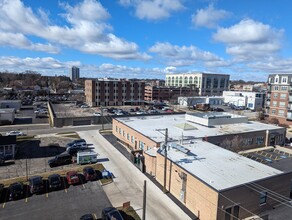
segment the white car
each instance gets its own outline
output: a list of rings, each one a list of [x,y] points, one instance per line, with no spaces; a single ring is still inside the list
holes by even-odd
[[[26,135],[22,132],[18,131],[10,131],[5,134],[8,136],[24,136]]]
[[[89,108],[89,106],[87,105],[81,105],[81,108]]]
[[[97,112],[95,112],[94,111],[93,116],[101,116],[101,114]]]

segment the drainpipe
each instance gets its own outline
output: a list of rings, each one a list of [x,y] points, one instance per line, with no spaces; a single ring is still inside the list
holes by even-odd
[[[266,130],[266,137],[265,142],[265,146],[268,147],[269,141],[269,130]]]

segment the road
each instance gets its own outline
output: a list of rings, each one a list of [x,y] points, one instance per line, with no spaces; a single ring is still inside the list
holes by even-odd
[[[91,130],[89,131],[82,131],[78,132],[79,136],[85,139],[89,144],[93,144],[96,151],[100,154],[100,158],[105,167],[114,174],[114,182],[103,187],[109,199],[114,206],[121,206],[123,202],[130,201],[132,206],[137,212],[140,217],[142,216],[143,185],[145,179],[147,182],[147,198],[146,219],[149,220],[179,220],[177,219],[186,220],[192,219],[184,212],[166,195],[153,183],[130,162],[115,148],[96,130]]]

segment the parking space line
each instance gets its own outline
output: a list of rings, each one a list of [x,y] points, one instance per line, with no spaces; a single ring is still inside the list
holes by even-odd
[[[2,206],[2,208],[5,208],[5,203],[6,205],[5,201]]]
[[[47,199],[49,195],[47,191],[46,195]]]
[[[28,197],[26,197],[25,201],[27,204],[28,200]]]
[[[85,190],[85,185],[83,183],[82,185]]]
[[[97,217],[95,213],[93,213],[93,216],[95,220],[97,220]]]

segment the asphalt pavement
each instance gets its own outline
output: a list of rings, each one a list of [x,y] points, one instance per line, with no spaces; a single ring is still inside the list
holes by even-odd
[[[146,208],[146,220],[187,220],[191,219],[181,208],[166,195],[125,157],[100,134],[98,130],[92,130],[88,131],[84,131],[78,132],[79,136],[85,139],[90,144],[95,147],[96,152],[99,154],[99,158],[102,163],[109,171],[113,173],[114,178],[114,182],[103,187],[109,199],[113,206],[120,206],[125,202],[130,201],[131,205],[140,217],[142,216],[143,198],[143,193],[144,179],[147,183],[147,192],[146,199],[147,203]]]

